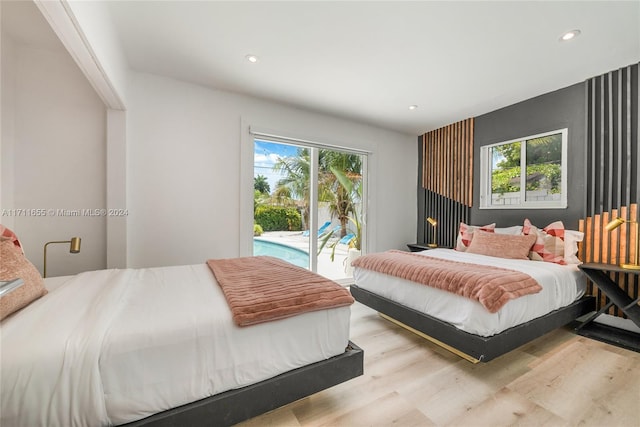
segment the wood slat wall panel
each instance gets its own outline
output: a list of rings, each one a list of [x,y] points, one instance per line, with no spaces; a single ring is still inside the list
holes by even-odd
[[[474,119],[470,118],[424,134],[423,139],[423,188],[468,207],[472,207],[473,193],[473,123]]]
[[[473,200],[473,139],[474,119],[465,121],[468,128],[466,134],[469,139],[470,143],[466,145],[468,152],[466,157],[467,167],[467,173],[469,177],[467,191],[467,199],[469,202],[468,206],[472,206]]]
[[[625,224],[609,233],[603,228],[609,221],[617,217],[629,220],[639,221],[640,185],[638,175],[640,164],[640,139],[638,135],[640,84],[639,65],[635,64],[588,80],[586,86],[587,178],[586,187],[587,193],[586,217],[580,221],[581,230],[585,233],[584,241],[580,246],[580,257],[585,262],[598,262],[616,264],[632,261],[635,257],[636,245],[635,225]],[[611,276],[632,298],[638,298],[638,275],[619,274]],[[591,293],[597,296],[600,303],[604,305],[606,298],[593,284],[589,284]],[[618,316],[623,315],[613,308],[609,312]]]
[[[628,226],[629,246],[628,244],[629,259],[632,263],[636,258],[636,250],[638,246],[636,241],[637,235],[635,228],[640,226],[640,223],[632,226],[630,225]],[[637,205],[633,203],[629,208],[629,218],[638,218]]]
[[[579,245],[579,258],[585,262],[619,264],[634,260],[636,243],[635,238],[635,225],[624,224],[609,233],[605,228],[606,224],[611,220],[620,217],[624,219],[637,218],[638,212],[638,204],[633,204],[628,207],[624,206],[602,214],[579,220],[579,230],[585,233],[584,241]],[[638,284],[637,275],[629,274],[615,274],[610,275],[631,297],[636,298],[638,294]],[[598,307],[602,307],[607,303],[606,297],[593,283],[589,282],[588,287],[588,293],[597,297]],[[607,313],[618,316],[623,316],[622,312],[616,307],[611,307]]]

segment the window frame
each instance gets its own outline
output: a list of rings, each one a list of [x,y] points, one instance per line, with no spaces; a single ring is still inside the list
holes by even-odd
[[[480,147],[480,204],[479,209],[565,209],[568,207],[567,198],[567,168],[568,134],[568,128],[563,128],[555,130],[513,139],[492,144],[486,145]],[[526,201],[526,150],[527,142],[534,139],[557,134],[562,134],[561,161],[561,181],[560,186],[561,190],[560,199],[556,201]],[[498,146],[515,143],[521,142],[521,148],[520,165],[521,169],[520,184],[520,203],[516,204],[504,204],[498,205],[492,204],[492,192],[491,188],[492,176],[492,166],[491,149]]]

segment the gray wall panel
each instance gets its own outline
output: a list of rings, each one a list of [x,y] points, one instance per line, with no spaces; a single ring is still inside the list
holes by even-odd
[[[474,198],[470,216],[472,224],[484,224],[495,222],[500,226],[521,225],[525,217],[542,228],[554,220],[562,220],[567,228],[577,229],[579,219],[584,217],[586,200],[585,171],[587,160],[587,150],[585,114],[585,83],[579,83],[563,89],[536,97],[475,118],[474,165]],[[563,128],[568,128],[568,208],[561,209],[479,209],[480,155],[480,147],[491,144]]]

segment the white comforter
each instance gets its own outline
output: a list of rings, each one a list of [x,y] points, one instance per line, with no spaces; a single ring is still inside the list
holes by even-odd
[[[506,259],[468,253],[447,249],[434,249],[418,253],[426,257],[434,257],[474,264],[489,265],[523,272],[534,278],[543,288],[539,293],[518,298],[510,301],[496,313],[491,313],[478,302],[446,291],[368,270],[356,268],[354,272],[354,278],[357,286],[396,302],[449,323],[461,330],[481,336],[492,336],[509,328],[536,318],[569,304],[584,294],[586,282],[576,265],[563,266],[551,263],[538,261]]]
[[[124,423],[224,391],[261,381],[283,372],[343,353],[348,342],[350,309],[346,307],[310,313],[282,320],[241,328],[234,324],[220,288],[206,265],[200,265],[132,270],[106,270],[79,274],[19,312],[3,320],[0,329],[0,426],[92,426]]]

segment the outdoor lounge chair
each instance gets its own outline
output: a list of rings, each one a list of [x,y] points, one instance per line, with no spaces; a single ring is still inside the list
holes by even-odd
[[[326,230],[331,224],[331,221],[326,221],[318,230],[318,237],[320,237]],[[309,230],[305,230],[302,234],[304,237],[309,236]]]
[[[339,243],[344,244],[349,244],[351,241],[355,236],[353,233],[350,233],[346,235],[341,239],[340,239]]]

